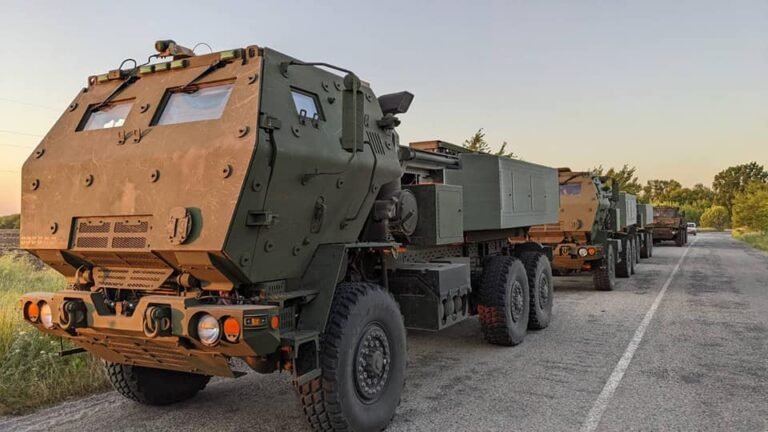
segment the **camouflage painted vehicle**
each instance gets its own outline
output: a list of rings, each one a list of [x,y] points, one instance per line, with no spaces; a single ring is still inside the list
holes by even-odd
[[[653,209],[654,213],[653,222],[650,227],[653,237],[653,242],[658,243],[665,241],[674,241],[679,248],[687,243],[687,222],[684,214],[678,207],[672,206],[658,206]]]
[[[587,271],[592,273],[594,286],[599,290],[614,290],[616,277],[630,277],[640,256],[638,252],[644,234],[639,231],[637,221],[636,203],[633,195],[620,192],[615,184],[607,177],[593,175],[589,172],[574,172],[567,168],[560,168],[559,173],[560,195],[560,214],[559,223],[535,226],[530,229],[530,239],[553,248],[553,261],[552,266],[555,273],[565,275]]]
[[[23,166],[21,246],[67,277],[70,286],[62,292],[26,294],[20,301],[25,319],[41,331],[67,339],[79,347],[62,354],[88,351],[105,360],[109,379],[122,395],[142,403],[163,405],[186,399],[203,389],[211,376],[234,377],[243,374],[230,360],[238,357],[258,373],[290,372],[307,418],[315,430],[382,430],[393,417],[403,389],[406,360],[406,327],[438,331],[478,314],[484,339],[496,345],[520,344],[529,329],[543,329],[550,322],[553,297],[549,249],[531,240],[511,243],[508,238],[525,239],[531,225],[558,221],[557,171],[551,168],[484,154],[450,152],[447,144],[421,150],[400,145],[396,130],[414,95],[407,92],[378,96],[352,72],[324,63],[306,63],[267,48],[254,46],[197,56],[171,41],[158,41],[156,49],[171,59],[92,76]]]

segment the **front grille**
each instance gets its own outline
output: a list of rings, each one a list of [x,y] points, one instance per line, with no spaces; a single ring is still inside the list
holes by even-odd
[[[73,249],[115,249],[128,250],[145,249],[149,247],[148,236],[151,229],[151,216],[141,216],[119,217],[100,217],[78,218],[75,225],[75,231],[73,235]]]
[[[93,270],[94,281],[97,287],[104,287],[125,289],[154,290],[158,289],[168,278],[172,273],[172,269],[121,268],[117,267],[107,268],[101,267],[95,267]]]

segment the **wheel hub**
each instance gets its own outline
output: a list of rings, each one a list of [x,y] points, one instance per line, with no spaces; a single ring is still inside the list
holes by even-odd
[[[389,374],[391,359],[391,351],[387,335],[378,324],[371,324],[366,328],[361,336],[355,359],[355,383],[359,396],[366,402],[376,401],[383,391]]]
[[[512,296],[511,301],[511,317],[514,322],[518,322],[523,314],[524,306],[524,295],[522,286],[517,280],[513,284],[511,291]]]
[[[549,289],[548,280],[545,274],[541,274],[539,281],[539,302],[540,308],[544,309],[547,304],[548,304],[549,300]]]

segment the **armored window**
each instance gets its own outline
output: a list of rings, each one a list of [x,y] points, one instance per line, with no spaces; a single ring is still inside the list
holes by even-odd
[[[572,184],[566,184],[560,185],[560,195],[576,195],[580,194],[582,189],[582,185],[579,183],[574,183]]]
[[[291,91],[296,111],[300,116],[312,119],[322,119],[322,115],[316,97],[312,94],[295,89],[292,89]]]
[[[195,88],[195,91],[170,91],[166,98],[161,114],[154,124],[161,125],[166,125],[206,120],[213,120],[221,117],[233,88],[233,83],[222,84]]]
[[[94,108],[90,109],[84,122],[78,130],[87,130],[105,129],[119,127],[123,125],[133,105],[134,99],[124,101],[114,102],[98,109]]]

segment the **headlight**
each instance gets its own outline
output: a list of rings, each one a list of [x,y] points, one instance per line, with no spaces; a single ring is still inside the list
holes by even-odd
[[[42,302],[40,309],[40,321],[46,329],[51,329],[54,327],[52,313],[51,309],[48,303]]]
[[[579,248],[578,251],[578,255],[582,257],[586,257],[588,253],[588,250],[585,248]]]
[[[207,346],[212,346],[218,343],[221,335],[221,328],[218,320],[209,314],[205,314],[198,320],[197,329],[197,334],[200,341]]]

